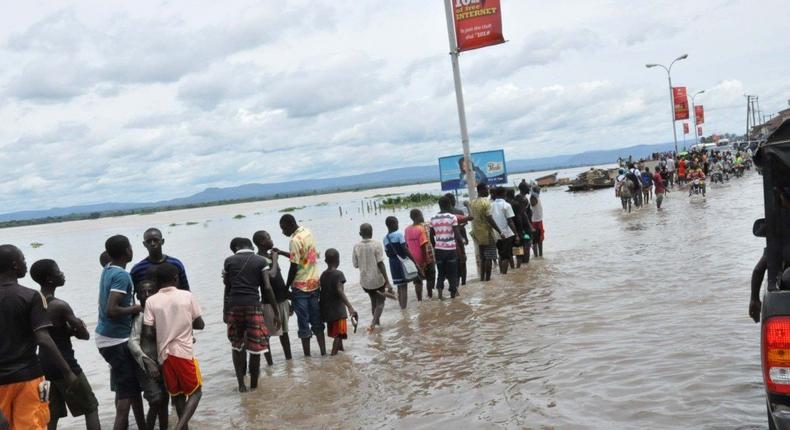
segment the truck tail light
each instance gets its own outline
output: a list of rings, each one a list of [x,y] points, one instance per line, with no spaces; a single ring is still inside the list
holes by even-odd
[[[764,381],[767,391],[774,393],[785,394],[790,394],[790,317],[773,317],[764,322],[762,329],[762,347],[763,375]]]

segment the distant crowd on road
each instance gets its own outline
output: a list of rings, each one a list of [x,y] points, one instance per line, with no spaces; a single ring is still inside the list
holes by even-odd
[[[618,175],[614,180],[616,197],[620,199],[624,211],[631,212],[633,208],[640,208],[648,204],[653,198],[659,210],[665,196],[672,188],[688,187],[688,196],[696,195],[707,196],[706,177],[713,183],[728,181],[733,177],[739,178],[752,167],[752,150],[721,151],[716,149],[695,149],[691,151],[678,153],[670,152],[653,154],[652,161],[641,160],[637,162],[618,159],[619,167]],[[646,165],[651,161],[653,165],[653,171]]]
[[[141,237],[148,255],[126,271],[134,256],[129,238],[118,234],[107,239],[99,260],[102,270],[98,285],[98,323],[93,336],[99,353],[110,366],[110,385],[115,394],[115,429],[128,429],[130,411],[139,429],[167,429],[169,405],[173,402],[178,418],[176,429],[186,429],[200,402],[203,386],[201,371],[193,349],[194,331],[204,329],[203,312],[191,290],[184,263],[162,251],[166,240],[158,228],[148,228]],[[467,246],[470,235],[476,249],[478,271],[482,281],[489,281],[496,261],[501,274],[528,265],[531,254],[542,258],[545,233],[539,186],[523,181],[516,188],[477,186],[478,196],[466,205],[458,205],[452,193],[438,198],[439,212],[426,221],[421,209],[410,210],[410,224],[401,232],[396,216],[385,219],[386,232],[381,241],[373,241],[373,226],[367,222],[359,226],[360,241],[352,249],[352,265],[359,270],[360,285],[370,298],[371,316],[368,331],[378,331],[386,298],[397,300],[402,310],[407,306],[409,285],[413,283],[417,300],[423,301],[423,286],[427,287],[427,298],[444,299],[445,286],[453,299],[467,280]],[[322,252],[327,269],[319,271],[319,252],[312,232],[287,213],[278,221],[282,234],[289,239],[288,252],[277,249],[270,233],[260,229],[249,238],[235,237],[229,243],[230,254],[223,263],[223,316],[240,393],[258,387],[261,355],[273,366],[270,337],[279,337],[286,361],[292,359],[288,327],[289,317],[295,313],[304,356],[311,356],[311,339],[315,336],[321,355],[326,355],[325,335],[333,338],[331,356],[344,350],[343,340],[348,338],[348,319],[356,332],[360,317],[344,292],[346,277],[340,269],[340,252],[332,247]],[[56,429],[60,419],[68,415],[84,417],[88,430],[99,429],[98,401],[75,355],[71,338],[87,340],[92,336],[67,302],[55,296],[67,281],[56,260],[40,259],[30,266],[30,277],[41,287],[37,292],[18,283],[29,272],[23,252],[14,245],[0,245],[0,379],[0,429]],[[280,270],[279,258],[290,262],[286,275]]]

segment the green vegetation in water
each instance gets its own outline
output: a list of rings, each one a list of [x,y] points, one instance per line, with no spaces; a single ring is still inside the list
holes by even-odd
[[[300,206],[298,207],[288,207],[280,210],[279,212],[282,213],[288,213],[297,211],[305,208],[305,206]]]
[[[399,194],[395,193],[389,193],[387,194],[377,194],[371,197],[368,197],[368,199],[378,199],[396,196]]]
[[[321,207],[328,206],[329,203],[327,202],[322,202],[315,205],[317,207]]]
[[[188,223],[187,221],[185,225],[189,226],[194,225],[200,224],[197,222],[189,221]]]
[[[175,227],[180,225],[177,223],[172,223],[168,225],[171,227]]]
[[[405,196],[390,197],[381,201],[380,207],[385,208],[398,208],[412,206],[427,206],[437,204],[438,199],[442,196],[425,193],[415,193]]]
[[[240,214],[238,214],[234,216],[233,219],[242,219],[246,217],[247,216]]]
[[[33,242],[29,245],[34,249],[42,247],[45,244],[38,242]]]

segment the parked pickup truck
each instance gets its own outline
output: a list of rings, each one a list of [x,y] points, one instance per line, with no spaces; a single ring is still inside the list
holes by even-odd
[[[760,230],[766,237],[767,281],[761,309],[761,350],[763,379],[766,392],[767,415],[770,429],[790,429],[790,120],[786,120],[759,148],[755,157],[755,162],[763,177],[765,220],[755,223],[755,231],[761,222]]]

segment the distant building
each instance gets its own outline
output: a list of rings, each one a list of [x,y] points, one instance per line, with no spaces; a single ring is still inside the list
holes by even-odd
[[[753,127],[750,132],[750,139],[759,140],[766,138],[768,136],[782,124],[785,120],[790,118],[790,108],[788,108],[779,112],[769,120],[762,124],[757,125]]]

